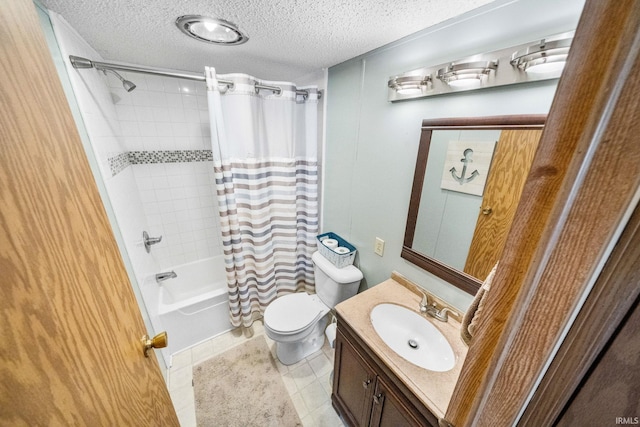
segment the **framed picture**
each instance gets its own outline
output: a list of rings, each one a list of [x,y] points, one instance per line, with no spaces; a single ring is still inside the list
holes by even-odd
[[[441,188],[444,189],[473,195],[482,196],[491,164],[496,143],[496,141],[468,141],[450,140],[448,144],[447,152],[442,175]]]

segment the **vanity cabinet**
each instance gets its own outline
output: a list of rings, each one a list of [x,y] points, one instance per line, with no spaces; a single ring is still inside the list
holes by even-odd
[[[375,427],[430,426],[438,426],[437,419],[371,351],[338,315],[338,327],[337,331],[332,398],[332,403],[347,425],[354,427],[370,426]]]

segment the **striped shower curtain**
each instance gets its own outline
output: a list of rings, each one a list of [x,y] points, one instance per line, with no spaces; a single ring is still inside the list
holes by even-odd
[[[311,255],[315,251],[318,228],[317,135],[317,88],[304,88],[310,93],[306,99],[296,93],[292,83],[258,81],[249,75],[235,74],[216,76],[214,68],[206,68],[215,180],[219,209],[229,297],[230,319],[234,326],[250,326],[254,320],[261,317],[267,305],[277,297],[289,293],[301,291],[313,292],[315,287]],[[256,91],[255,82],[265,85],[282,87],[280,95],[265,89]],[[233,86],[220,85],[217,78],[233,81]]]

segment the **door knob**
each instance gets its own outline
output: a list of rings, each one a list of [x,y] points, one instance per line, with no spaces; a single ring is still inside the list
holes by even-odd
[[[150,339],[147,334],[143,336],[141,340],[143,347],[143,352],[145,357],[149,357],[148,352],[151,348],[163,348],[167,346],[168,341],[167,332],[162,332]]]
[[[482,214],[485,215],[490,215],[492,213],[492,209],[491,207],[487,207],[482,209]]]

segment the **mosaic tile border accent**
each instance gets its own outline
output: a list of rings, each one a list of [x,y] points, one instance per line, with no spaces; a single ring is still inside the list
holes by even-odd
[[[112,177],[115,176],[131,165],[128,153],[126,152],[122,152],[115,156],[108,158],[109,167],[112,173]]]
[[[183,163],[194,162],[213,161],[212,150],[167,150],[165,151],[134,151],[124,152],[108,159],[109,164],[113,177],[131,165],[144,164],[171,163]]]
[[[213,161],[212,152],[211,150],[172,150],[168,151],[129,151],[129,160],[131,164],[142,164],[165,163],[197,162],[204,161]]]

